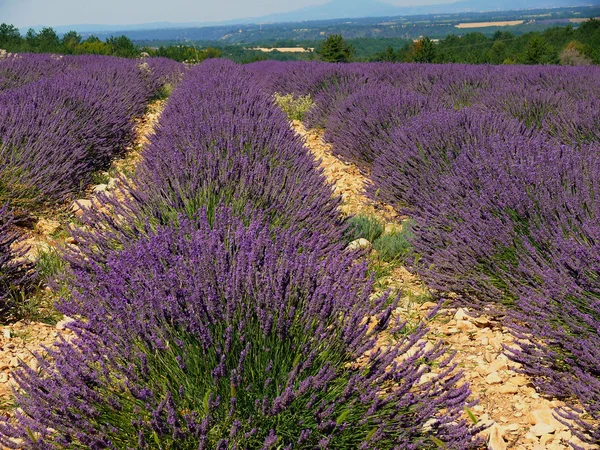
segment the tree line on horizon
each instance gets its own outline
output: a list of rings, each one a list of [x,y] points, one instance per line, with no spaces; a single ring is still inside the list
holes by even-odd
[[[323,41],[314,44],[316,48],[315,52],[293,54],[276,52],[265,53],[237,46],[199,48],[194,45],[173,44],[156,47],[137,45],[125,35],[109,37],[104,41],[93,35],[84,39],[78,32],[71,31],[60,36],[49,26],[37,32],[31,28],[23,37],[14,25],[0,24],[0,48],[12,52],[75,54],[97,54],[131,58],[140,56],[143,52],[151,56],[165,57],[181,62],[197,63],[209,58],[225,57],[243,63],[266,59],[292,60],[305,59],[317,59],[330,62],[372,61],[438,63],[499,64],[548,64],[579,65],[600,64],[600,20],[592,19],[576,28],[572,26],[553,27],[541,32],[534,32],[517,36],[507,31],[497,31],[491,38],[480,32],[467,33],[461,36],[453,35],[435,41],[427,37],[400,45],[390,45],[384,48],[385,39],[357,39],[345,40],[341,34],[331,34]]]
[[[383,52],[378,53],[370,60],[377,61],[442,63],[497,64],[544,64],[583,65],[600,64],[600,20],[592,19],[575,28],[571,25],[550,28],[542,32],[529,33],[518,36],[506,31],[498,31],[490,37],[478,32],[468,33],[462,36],[450,35],[436,42],[426,37],[397,49],[389,47]]]

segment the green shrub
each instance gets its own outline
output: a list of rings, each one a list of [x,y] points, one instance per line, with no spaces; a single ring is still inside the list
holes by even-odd
[[[349,218],[348,220],[348,228],[345,236],[348,243],[358,239],[364,238],[372,243],[379,238],[380,238],[384,231],[384,226],[375,216],[360,215]]]
[[[296,97],[294,94],[283,95],[275,92],[274,97],[275,103],[284,111],[290,120],[303,120],[305,115],[310,109],[314,107],[314,103],[310,95]]]
[[[412,235],[412,228],[409,222],[406,222],[400,231],[395,231],[381,235],[380,237],[373,242],[373,247],[377,252],[379,258],[386,262],[396,262],[404,260],[412,253],[412,246],[410,242]]]

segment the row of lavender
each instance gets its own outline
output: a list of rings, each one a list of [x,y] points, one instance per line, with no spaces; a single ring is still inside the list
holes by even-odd
[[[37,449],[74,448],[188,448],[211,449],[245,448],[430,449],[441,447],[457,449],[475,448],[474,432],[462,418],[468,390],[441,349],[424,347],[424,326],[409,334],[391,314],[398,301],[384,296],[373,298],[365,264],[356,262],[356,253],[344,251],[338,203],[307,149],[290,129],[286,118],[257,87],[252,74],[230,62],[210,61],[190,70],[168,101],[158,129],[133,180],[128,183],[129,201],[123,205],[104,197],[116,213],[111,216],[91,212],[87,219],[94,232],[78,234],[83,254],[70,254],[72,295],[61,300],[60,311],[78,319],[69,325],[76,337],[39,361],[40,371],[24,369],[18,377],[20,389],[16,422],[2,424],[0,441],[6,446]],[[382,330],[398,338],[396,345],[377,347]],[[423,379],[433,364],[439,367],[439,374]]]
[[[268,62],[255,65],[253,71],[267,91],[311,96],[317,105],[306,116],[307,125],[325,127],[325,137],[340,156],[358,164],[371,178],[370,196],[389,203],[414,220],[413,246],[418,259],[407,262],[436,290],[459,293],[461,300],[479,309],[500,302],[510,306],[507,320],[521,339],[521,349],[512,355],[548,394],[577,398],[591,418],[600,421],[600,227],[600,70],[593,68],[495,67],[362,64],[342,66],[306,63],[287,65]],[[600,445],[600,430],[580,421],[583,438]]]
[[[1,252],[0,277],[0,300],[5,300],[9,284],[19,284],[10,273],[21,272],[10,253],[14,238],[8,224],[17,217],[20,221],[41,205],[66,201],[90,184],[93,174],[107,167],[112,159],[122,154],[132,137],[134,118],[142,115],[147,104],[165,84],[174,82],[181,72],[180,65],[169,60],[155,59],[142,66],[136,61],[106,57],[62,57],[23,54],[0,60],[0,204],[3,208],[0,223],[4,230],[0,237]]]

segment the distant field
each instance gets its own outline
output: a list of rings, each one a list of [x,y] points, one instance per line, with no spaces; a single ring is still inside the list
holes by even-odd
[[[301,53],[308,52],[313,50],[315,49],[308,49],[297,47],[287,47],[269,48],[265,48],[259,47],[257,48],[252,48],[251,50],[261,51],[265,52],[269,52],[276,51],[288,53]]]
[[[460,23],[454,27],[462,29],[477,28],[487,27],[508,26],[512,26],[524,24],[524,20],[515,20],[513,21],[508,21],[486,22],[482,22]]]

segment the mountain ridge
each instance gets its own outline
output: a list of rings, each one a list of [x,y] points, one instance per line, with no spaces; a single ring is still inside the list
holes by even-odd
[[[234,25],[288,23],[320,20],[349,19],[375,17],[391,17],[419,15],[469,12],[508,11],[541,8],[569,7],[578,6],[593,6],[599,2],[596,0],[572,0],[461,0],[453,2],[419,6],[398,6],[379,0],[332,0],[324,4],[305,7],[288,12],[276,13],[258,17],[236,19],[214,22],[153,22],[138,24],[109,25],[105,24],[76,24],[52,27],[59,33],[64,33],[72,30],[82,33],[170,29]],[[38,30],[44,26],[40,25],[31,28]],[[21,31],[25,31],[30,27],[23,27]]]

